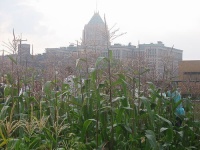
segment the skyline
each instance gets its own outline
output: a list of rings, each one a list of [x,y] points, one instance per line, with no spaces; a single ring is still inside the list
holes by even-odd
[[[170,0],[166,1],[154,0],[150,1],[146,0],[137,0],[133,1],[129,0],[125,0],[122,2],[111,0],[107,1],[105,0],[97,1],[97,9],[95,0],[87,0],[83,1],[77,0],[71,1],[59,0],[57,1],[53,0],[49,1],[45,0],[8,0],[6,1],[0,0],[0,50],[7,49],[3,46],[3,42],[8,43],[8,39],[12,41],[12,30],[15,29],[16,36],[22,34],[22,38],[29,40],[23,43],[33,44],[34,48],[34,54],[43,53],[46,48],[67,46],[71,43],[75,43],[77,39],[81,43],[82,31],[93,15],[96,10],[97,10],[102,18],[102,20],[105,13],[107,23],[109,28],[116,24],[116,28],[120,28],[119,34],[126,32],[126,34],[116,39],[112,44],[118,43],[126,45],[130,42],[134,45],[146,43],[157,43],[157,41],[161,41],[166,45],[164,46],[172,47],[183,50],[183,60],[193,60],[200,59],[200,10],[198,10],[198,0],[191,0],[190,2],[186,0]]]

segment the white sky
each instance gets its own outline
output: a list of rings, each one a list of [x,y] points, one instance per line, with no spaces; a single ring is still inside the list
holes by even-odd
[[[103,20],[104,13],[106,17],[109,28],[116,24],[116,28],[121,28],[119,33],[126,32],[128,33],[115,40],[114,43],[128,44],[130,41],[133,45],[137,45],[139,40],[141,44],[143,43],[155,43],[158,41],[162,41],[167,46],[172,48],[173,44],[175,48],[183,50],[183,59],[186,60],[193,59],[191,60],[200,59],[200,0],[97,0],[98,5],[97,8]],[[29,40],[23,43],[33,44],[34,48],[34,53],[43,53],[45,48],[67,46],[71,43],[75,43],[76,40],[80,40],[82,36],[82,32],[84,25],[88,23],[93,14],[96,9],[96,0],[0,0],[0,50],[7,49],[3,46],[3,42],[8,43],[8,40],[12,41],[12,30],[15,29],[16,35],[22,35],[23,38]]]

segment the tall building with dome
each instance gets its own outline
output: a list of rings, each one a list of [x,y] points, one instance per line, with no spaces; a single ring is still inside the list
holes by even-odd
[[[109,32],[107,28],[107,27],[99,14],[99,12],[95,12],[94,14],[88,23],[88,24],[85,25],[84,28],[82,36],[82,41],[81,45],[84,47],[87,47],[87,49],[96,50],[101,50],[105,49],[107,45],[110,45],[109,36]]]

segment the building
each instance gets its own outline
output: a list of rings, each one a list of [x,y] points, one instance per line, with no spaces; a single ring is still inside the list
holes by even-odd
[[[18,56],[19,60],[18,58],[20,64],[22,65],[26,65],[30,60],[31,56],[30,51],[30,44],[18,44]]]
[[[62,54],[60,55],[65,54],[67,54],[72,52],[76,52],[81,50],[81,47],[78,46],[80,45],[76,46],[73,44],[71,44],[67,47],[53,48],[45,48],[45,52],[48,54]]]
[[[71,44],[67,47],[53,48],[45,48],[45,52],[44,55],[48,57],[49,56],[54,56],[54,57],[56,56],[66,58],[68,58],[73,55],[77,55],[78,57],[79,53],[80,53],[84,50],[83,49],[82,47],[78,45],[78,46],[73,45],[75,44]]]
[[[30,44],[18,44],[18,55],[23,56],[21,57],[25,56],[29,56],[30,54]]]
[[[183,96],[193,96],[191,97],[199,98],[200,96],[200,64],[200,60],[184,60],[179,62],[179,79],[177,81],[178,85],[181,89],[181,91]]]
[[[115,45],[111,45],[108,49],[112,51],[112,55],[114,59],[117,59],[123,61],[124,59],[128,60],[126,59],[132,59],[133,57],[133,52],[136,51],[137,51],[137,50],[136,46],[130,45],[125,45],[117,44],[113,44]],[[101,56],[104,57],[108,57],[108,50],[105,50],[101,52]]]
[[[96,50],[100,50],[105,49],[107,45],[110,45],[109,36],[109,32],[107,28],[107,27],[104,22],[100,16],[98,12],[95,12],[94,14],[88,23],[88,24],[85,25],[82,36],[82,42],[81,44],[83,48],[87,48],[92,49],[96,51]]]
[[[66,55],[68,53],[67,48],[68,47],[62,47],[58,48],[45,48],[45,51],[47,55]]]
[[[110,38],[110,34],[106,24],[102,19],[98,12],[95,12],[89,22],[84,27],[82,35],[82,41],[81,45],[74,46],[72,43],[69,47],[53,48],[46,48],[46,55],[51,54],[54,56],[66,56],[63,58],[58,58],[64,60],[69,57],[73,55],[73,58],[77,58],[84,57],[88,52],[87,56],[92,60],[91,63],[96,61],[96,58],[99,56],[108,57],[108,49],[112,51],[112,55],[114,59],[120,60],[121,62],[126,63],[125,67],[126,66],[130,67],[130,69],[134,69],[145,68],[149,69],[148,75],[151,76],[151,79],[162,81],[160,80],[177,80],[178,76],[178,64],[182,59],[182,55],[183,51],[175,48],[165,46],[160,40],[156,43],[144,44],[140,44],[136,47],[130,43],[126,45],[117,44],[111,45]]]
[[[171,47],[167,47],[160,41],[156,42],[158,43],[143,44],[139,44],[138,47],[131,45],[127,45],[115,44],[110,46],[110,50],[112,50],[112,54],[114,59],[118,59],[122,61],[127,61],[131,60],[133,64],[134,63],[138,63],[136,64],[147,68],[150,70],[150,74],[154,76],[154,78],[159,79],[170,79],[174,80],[174,79],[178,78],[178,63],[183,60],[182,59],[182,50],[176,49]],[[107,57],[108,55],[108,51],[106,50],[101,53],[101,56]]]
[[[150,72],[154,71],[155,77],[161,79],[161,78],[165,79],[169,79],[173,80],[176,78],[178,78],[178,65],[181,60],[182,62],[182,56],[183,50],[177,49],[172,47],[168,47],[164,45],[161,41],[156,42],[158,43],[143,44],[139,44],[138,48],[138,52],[142,52],[145,54],[144,57],[144,58],[148,65],[148,67],[150,70]],[[137,56],[137,53],[136,54]]]
[[[146,64],[146,67],[150,69],[150,73],[153,74],[154,78],[159,79],[174,79],[178,77],[178,63],[183,60],[182,59],[182,50],[176,49],[172,47],[168,47],[164,45],[161,41],[156,42],[158,43],[143,44],[139,44],[138,47],[134,46],[130,44],[126,45],[117,44],[111,45],[111,44],[108,37],[110,33],[109,32],[105,26],[105,24],[99,14],[100,13],[94,13],[94,14],[87,25],[85,25],[82,36],[83,38],[82,44],[82,49],[93,50],[96,52],[100,52],[100,56],[108,57],[108,51],[106,45],[108,45],[110,51],[111,50],[112,50],[112,54],[114,59],[117,59],[122,61],[126,61],[130,60],[141,63],[144,67]],[[107,37],[106,34],[107,33],[108,36]]]

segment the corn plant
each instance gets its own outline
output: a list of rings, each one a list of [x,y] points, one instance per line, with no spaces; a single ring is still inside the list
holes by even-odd
[[[175,126],[176,121],[175,110],[179,104],[173,102],[171,98],[162,95],[162,90],[158,88],[151,82],[144,82],[143,79],[149,69],[140,69],[140,71],[130,70],[133,72],[128,72],[122,65],[113,59],[110,49],[109,52],[110,58],[102,57],[97,58],[93,71],[89,73],[84,71],[89,69],[86,64],[87,69],[83,68],[88,60],[80,58],[76,63],[77,74],[73,81],[73,87],[65,83],[62,84],[58,92],[57,87],[59,81],[58,76],[54,75],[54,80],[44,83],[43,90],[38,97],[31,89],[23,92],[20,96],[18,93],[18,85],[21,87],[24,80],[19,81],[19,85],[14,84],[12,74],[7,75],[10,84],[4,90],[4,102],[0,104],[1,111],[0,114],[0,147],[3,149],[80,149],[151,149],[198,149],[200,146],[199,142],[200,138],[200,132],[199,128],[200,122],[194,119],[193,107],[190,99],[184,99],[180,101],[185,105],[186,114],[183,118],[183,124],[179,127]],[[30,79],[29,83],[34,83],[33,79],[26,77],[26,81]]]

